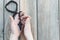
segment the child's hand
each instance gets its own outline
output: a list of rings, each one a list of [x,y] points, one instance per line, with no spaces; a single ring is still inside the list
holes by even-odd
[[[18,24],[19,23],[18,14],[14,17],[16,18],[14,20],[12,16],[10,16],[11,28],[11,33],[16,36],[18,37],[20,33],[20,30]]]
[[[23,25],[25,25],[24,30],[24,34],[27,40],[33,40],[33,36],[31,31],[31,27],[30,22],[31,17],[27,15],[26,16],[24,12],[24,16],[21,17]]]

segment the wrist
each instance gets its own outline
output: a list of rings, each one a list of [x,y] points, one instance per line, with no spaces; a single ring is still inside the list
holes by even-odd
[[[16,37],[19,37],[19,34],[17,33],[10,32],[12,33],[10,34]]]
[[[28,33],[26,37],[27,40],[33,40],[33,37],[32,33]]]
[[[14,34],[10,34],[10,40],[18,40],[18,36]]]
[[[31,35],[28,39],[27,37],[27,40],[33,40],[33,37]]]

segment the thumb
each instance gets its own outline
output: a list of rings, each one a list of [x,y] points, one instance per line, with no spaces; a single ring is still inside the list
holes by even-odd
[[[9,16],[10,20],[13,21],[14,20],[12,16]]]
[[[26,22],[30,22],[31,18],[29,15],[28,18],[27,17]]]

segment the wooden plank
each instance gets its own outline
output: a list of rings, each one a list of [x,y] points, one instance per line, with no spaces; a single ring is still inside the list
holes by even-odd
[[[3,0],[0,0],[0,40],[3,40]]]
[[[58,0],[58,20],[59,20],[59,33],[60,33],[60,0]],[[59,35],[60,36],[60,35]],[[60,38],[60,37],[59,38]]]
[[[59,23],[58,18],[58,0],[52,0],[54,1],[50,0],[50,5],[51,9],[50,7],[51,18],[51,22],[50,20],[51,24],[51,25],[50,29],[51,27],[50,32],[50,39],[53,40],[59,40],[59,26],[58,21]]]
[[[4,39],[6,40],[10,39],[6,36],[8,36],[7,33],[7,32],[9,28],[8,29],[9,25],[9,16],[12,15],[14,14],[12,14],[5,9],[5,24],[4,35]],[[14,10],[15,9],[15,5],[14,4],[10,4],[8,7],[9,9]],[[12,1],[16,1],[18,4],[18,12],[19,10],[19,0],[14,0]],[[12,0],[6,0],[5,0],[5,4],[3,5],[5,5],[10,1]],[[8,28],[7,26],[8,24]],[[7,38],[6,39],[6,37],[7,37]]]
[[[38,0],[38,40],[59,40],[59,27],[58,24],[59,26],[58,21],[58,0]]]
[[[31,22],[32,26],[31,29],[32,27],[32,31],[34,39],[35,40],[37,40],[37,22],[36,18],[37,20],[36,15],[36,0],[20,0],[20,7],[21,11],[22,11],[31,16],[32,17]]]
[[[12,0],[16,2],[17,2],[18,6],[18,13],[19,11],[19,6],[20,8],[19,4],[20,6],[19,1],[21,0]]]
[[[7,26],[9,21],[9,16],[12,15],[12,14],[5,9],[4,8],[5,13],[4,17],[5,15],[5,24],[4,35],[4,40],[6,40],[9,38],[6,39],[6,36],[8,36],[7,33],[7,28],[8,30]],[[5,0],[5,4],[3,5],[5,5],[10,1],[12,0]],[[13,6],[11,5],[7,7],[12,9],[11,10],[15,7],[11,7]],[[9,26],[8,25],[8,27],[9,27]]]

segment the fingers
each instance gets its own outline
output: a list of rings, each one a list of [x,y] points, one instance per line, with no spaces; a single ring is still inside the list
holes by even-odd
[[[28,18],[30,20],[31,17],[29,16],[22,16],[21,19],[21,23],[24,24],[25,24]]]
[[[31,17],[29,16],[24,16],[20,18],[22,19],[20,20],[25,20],[26,22],[29,18],[30,21]]]
[[[26,19],[26,22],[30,22],[31,17],[30,17]]]
[[[14,20],[12,16],[9,16],[10,20],[13,21]]]
[[[16,13],[15,19],[14,19],[17,24],[18,24],[20,20],[19,19],[18,13],[17,15]]]
[[[20,17],[21,15],[20,20],[21,18],[21,23],[23,24],[27,23],[25,22],[28,21],[29,18],[30,21],[31,17],[26,14],[27,13],[21,12]]]
[[[21,11],[20,16],[24,16],[25,14],[26,13],[22,12]]]
[[[16,14],[15,19],[16,21],[18,18],[18,14]]]

